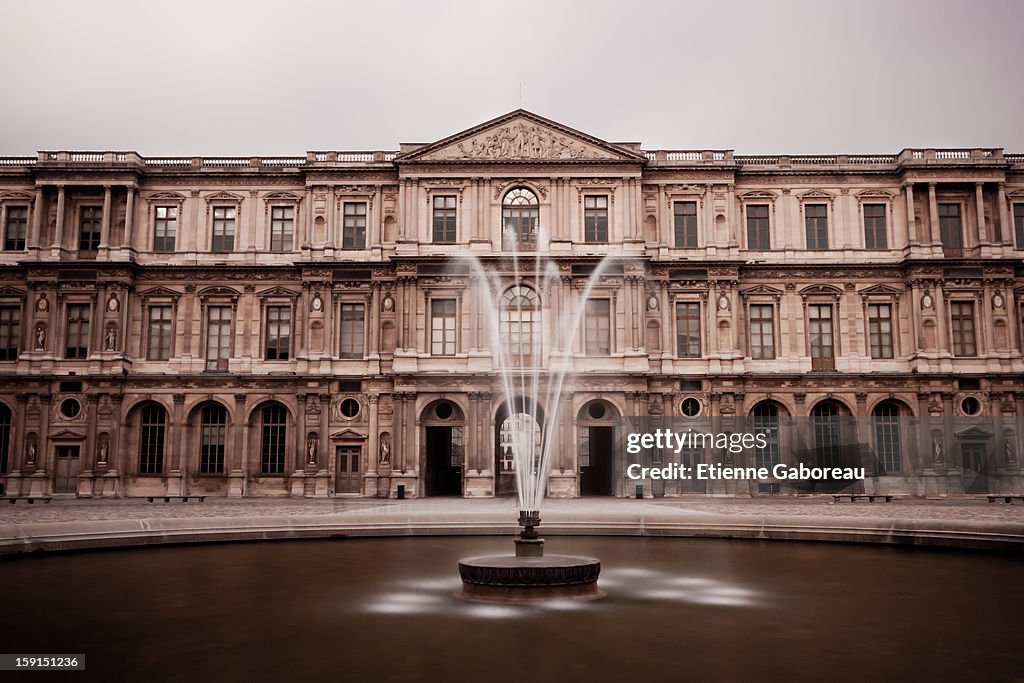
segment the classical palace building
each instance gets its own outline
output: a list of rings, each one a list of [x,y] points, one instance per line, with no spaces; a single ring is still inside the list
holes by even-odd
[[[663,416],[679,420],[750,417],[764,424],[804,417],[823,425],[847,415],[868,418],[851,438],[873,453],[864,489],[922,494],[963,493],[967,472],[984,475],[988,489],[1020,491],[1020,416],[1024,414],[1024,156],[995,149],[907,149],[891,155],[742,156],[730,150],[664,151],[602,140],[519,109],[431,144],[402,144],[397,152],[311,152],[295,157],[144,157],[134,152],[39,152],[36,157],[0,158],[0,479],[6,495],[151,496],[495,496],[514,487],[506,441],[511,412],[494,372],[498,357],[488,321],[496,310],[503,345],[535,339],[573,369],[558,406],[539,405],[541,414],[558,415],[549,496],[633,494],[613,452],[611,427],[620,416]],[[655,494],[793,492],[786,483],[713,482],[702,485],[647,482]],[[529,264],[538,250],[558,271],[542,288],[515,277],[512,264]],[[506,283],[493,301],[460,257],[471,253]],[[555,320],[573,307],[586,309],[574,345],[555,333]],[[757,459],[786,462],[792,453],[776,443]],[[589,291],[582,285],[605,255],[614,255]],[[718,459],[712,450],[687,457]]]

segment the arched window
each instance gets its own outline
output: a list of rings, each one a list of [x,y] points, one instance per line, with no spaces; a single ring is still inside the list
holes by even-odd
[[[200,445],[200,474],[222,474],[224,471],[227,413],[226,409],[220,404],[209,404],[202,409],[201,418]]]
[[[281,404],[271,403],[264,407],[262,411],[261,472],[265,474],[283,474],[285,470],[285,455],[287,413],[285,408]]]
[[[779,411],[776,405],[768,401],[762,401],[755,406],[752,412],[753,424],[755,433],[765,433],[766,448],[755,448],[755,454],[756,466],[770,468],[779,463]]]
[[[539,299],[535,291],[528,287],[517,285],[506,290],[502,297],[500,304],[499,331],[505,346],[507,357],[507,365],[520,366],[531,364],[535,356],[539,358],[541,337],[540,333],[541,311]]]
[[[811,422],[814,432],[814,444],[816,459],[816,465],[820,467],[835,467],[841,465],[839,422],[839,411],[837,405],[832,402],[826,401],[818,404],[813,410]]]
[[[539,229],[539,203],[535,194],[528,189],[521,187],[513,189],[506,194],[503,200],[502,224],[503,228],[502,241],[504,251],[532,251],[536,249]]]
[[[4,404],[0,403],[0,473],[6,473],[8,468],[11,422],[12,411]]]
[[[166,410],[159,404],[151,403],[142,408],[141,415],[140,443],[139,456],[139,474],[162,474],[164,466],[164,446],[166,426]]]
[[[886,474],[897,473],[901,471],[901,444],[899,419],[900,415],[899,405],[894,401],[885,401],[876,406],[873,413],[877,459],[879,474]]]

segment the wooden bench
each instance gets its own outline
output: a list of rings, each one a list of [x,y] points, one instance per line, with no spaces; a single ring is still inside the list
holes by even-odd
[[[893,500],[893,495],[889,494],[870,494],[858,493],[854,494],[844,493],[842,494],[832,494],[835,503],[837,503],[844,499],[848,498],[851,503],[859,499],[866,499],[870,502],[874,502],[875,499],[884,499],[884,502],[888,503]]]
[[[1024,495],[1020,494],[994,494],[986,496],[989,503],[993,503],[999,500],[1005,503],[1012,503],[1014,499],[1023,502],[1024,502]]]
[[[34,504],[38,500],[47,503],[51,502],[51,496],[12,496],[7,498],[11,504],[16,504],[19,500],[23,500],[30,504]]]
[[[174,500],[179,500],[186,503],[191,499],[201,502],[205,501],[205,495],[188,495],[184,496],[147,496],[148,503],[152,503],[161,498],[166,504]]]

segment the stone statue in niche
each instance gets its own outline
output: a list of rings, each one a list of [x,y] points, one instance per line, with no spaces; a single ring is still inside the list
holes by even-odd
[[[35,348],[38,350],[42,350],[45,348],[46,338],[46,328],[42,325],[37,325],[35,332]]]
[[[385,435],[382,439],[380,447],[380,464],[390,464],[391,460],[391,447],[388,439]]]
[[[26,457],[26,462],[28,465],[32,465],[35,463],[37,450],[36,443],[34,439],[33,439],[28,442]]]
[[[105,350],[110,351],[114,351],[116,348],[116,328],[113,326],[108,326],[104,339]]]
[[[309,465],[315,465],[317,461],[318,443],[316,437],[309,437],[307,445],[307,460]]]
[[[104,464],[108,461],[109,447],[108,443],[105,438],[100,445],[97,461],[100,464]]]
[[[42,293],[37,300],[36,305],[36,312],[47,312],[49,308],[49,304],[46,293]]]
[[[1016,446],[1013,435],[1009,435],[1004,442],[1005,458],[1006,463],[1011,465],[1016,463],[1017,459],[1016,454]]]
[[[935,435],[933,437],[932,451],[933,457],[933,463],[938,464],[943,462],[944,446],[941,436]]]

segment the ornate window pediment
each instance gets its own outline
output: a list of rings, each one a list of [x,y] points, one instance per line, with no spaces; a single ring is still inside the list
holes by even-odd
[[[777,297],[782,296],[784,292],[781,290],[767,285],[761,284],[748,289],[742,290],[741,293],[744,296],[753,296],[760,295]]]
[[[161,191],[146,195],[146,199],[150,201],[170,201],[179,203],[185,201],[185,196],[179,193],[166,191]]]
[[[859,294],[864,297],[877,296],[896,297],[902,294],[902,290],[893,287],[885,284],[878,284],[859,291]]]
[[[861,191],[856,194],[856,197],[861,200],[892,200],[895,194],[884,189],[870,188]]]
[[[801,296],[805,298],[818,296],[819,297],[828,297],[838,299],[842,294],[842,290],[836,287],[829,285],[820,284],[818,285],[812,285],[800,290]]]
[[[774,202],[777,197],[777,195],[773,192],[761,190],[753,190],[740,194],[739,199],[744,202],[754,202],[761,201]]]
[[[285,297],[293,299],[299,297],[299,292],[294,291],[280,286],[274,286],[257,294],[260,298],[273,297]]]
[[[346,441],[363,441],[367,440],[367,436],[351,429],[342,429],[331,434],[329,439],[333,441],[341,440]]]
[[[826,191],[818,189],[813,189],[799,194],[798,198],[803,201],[812,200],[827,200],[831,201],[835,195]]]
[[[240,195],[224,191],[220,191],[208,195],[204,198],[207,203],[219,202],[230,203],[241,203],[244,198]]]
[[[178,292],[162,286],[158,286],[147,290],[139,292],[139,296],[145,299],[148,298],[164,297],[177,298],[182,295]]]
[[[294,193],[281,191],[282,192],[272,192],[267,194],[262,198],[266,201],[291,202],[301,202],[301,196]]]
[[[19,191],[8,191],[0,193],[0,201],[24,201],[31,202],[33,199],[33,195]]]
[[[224,297],[237,298],[240,294],[238,291],[229,287],[219,286],[213,286],[202,290],[198,293],[200,297],[204,298],[219,297]]]

